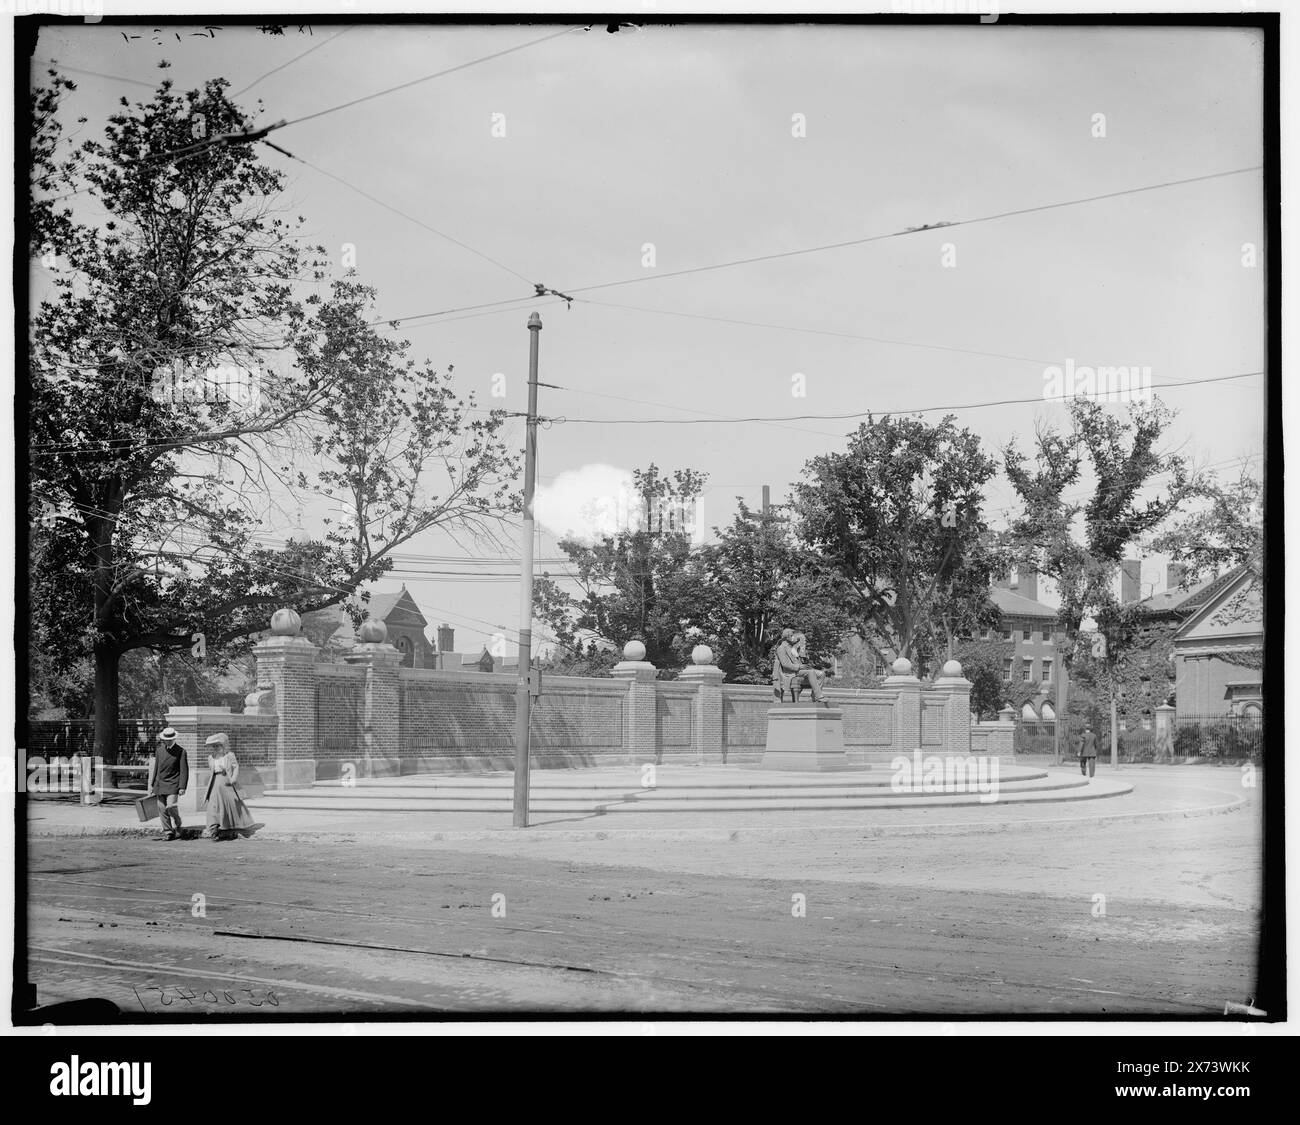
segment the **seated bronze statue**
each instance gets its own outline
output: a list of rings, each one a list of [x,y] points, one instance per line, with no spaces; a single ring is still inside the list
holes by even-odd
[[[806,640],[803,635],[787,628],[782,630],[782,639],[775,651],[772,677],[774,697],[777,702],[783,702],[788,694],[791,702],[798,702],[804,685],[811,690],[813,703],[822,703],[825,673],[803,662],[806,651]]]

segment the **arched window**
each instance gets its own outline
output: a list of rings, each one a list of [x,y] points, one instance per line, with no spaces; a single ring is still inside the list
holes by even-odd
[[[1038,722],[1038,717],[1031,703],[1026,702],[1023,706],[1021,711],[1022,719],[1027,722]]]

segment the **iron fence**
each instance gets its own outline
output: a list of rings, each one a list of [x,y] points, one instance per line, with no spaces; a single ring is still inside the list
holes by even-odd
[[[1191,757],[1222,761],[1262,761],[1264,726],[1263,720],[1254,716],[1225,714],[1207,715],[1177,714],[1174,724],[1174,753],[1180,757]]]
[[[1119,730],[1118,761],[1124,763],[1200,760],[1231,762],[1262,762],[1264,725],[1254,716],[1175,714],[1172,743],[1158,740],[1154,729]],[[1014,743],[1015,752],[1022,754],[1049,754],[1053,752],[1055,723],[1017,721]],[[1077,758],[1076,739],[1083,731],[1086,724],[1074,722],[1061,727],[1061,754],[1067,761]],[[1099,762],[1104,763],[1111,758],[1109,722],[1103,721],[1094,725]]]
[[[39,756],[48,760],[55,757],[71,757],[78,752],[88,758],[93,755],[94,725],[92,719],[74,719],[70,720],[27,720],[27,739],[23,748],[29,756]],[[163,719],[124,719],[119,721],[111,757],[105,758],[108,764],[125,764],[143,763],[153,748],[158,734],[167,724]]]

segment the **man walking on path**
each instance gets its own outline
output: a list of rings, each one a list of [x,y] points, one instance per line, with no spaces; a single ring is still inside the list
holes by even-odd
[[[178,733],[170,726],[163,729],[158,736],[159,748],[149,762],[148,792],[159,798],[161,806],[161,818],[166,840],[176,840],[180,835],[182,823],[179,807],[179,797],[185,794],[188,784],[188,763],[185,748],[178,743]]]
[[[1096,738],[1090,727],[1083,732],[1080,759],[1081,773],[1089,777],[1095,776],[1095,768],[1097,756]]]

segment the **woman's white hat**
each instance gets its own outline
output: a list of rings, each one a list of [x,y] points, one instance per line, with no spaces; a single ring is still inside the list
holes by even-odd
[[[227,733],[218,733],[208,737],[205,741],[205,745],[227,745],[229,741]]]

